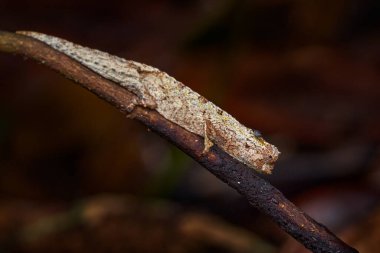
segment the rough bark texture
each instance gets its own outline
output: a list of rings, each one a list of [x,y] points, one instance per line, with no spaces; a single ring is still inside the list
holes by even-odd
[[[248,199],[249,203],[267,215],[285,231],[313,252],[335,252],[346,253],[357,252],[338,238],[325,227],[315,221],[284,197],[280,191],[258,176],[253,170],[234,159],[214,145],[208,152],[203,153],[203,138],[196,135],[167,120],[157,112],[143,107],[136,107],[130,116],[139,121],[178,147],[201,164],[220,179],[235,189]],[[43,63],[74,81],[116,107],[126,114],[130,105],[137,97],[133,94],[120,86],[99,76],[82,65],[63,54],[58,52],[44,44],[24,36],[6,32],[0,32],[0,51],[21,54]]]

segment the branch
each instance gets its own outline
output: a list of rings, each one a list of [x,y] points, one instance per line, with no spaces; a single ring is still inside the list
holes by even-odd
[[[231,157],[215,145],[207,152],[203,153],[203,139],[197,135],[192,133],[169,121],[155,111],[142,107],[136,107],[129,116],[139,121],[155,132],[171,142],[195,160],[220,179],[246,197],[250,204],[267,215],[285,231],[313,252],[329,252],[352,253],[357,251],[346,244],[338,238],[325,227],[315,221],[284,197],[282,193],[255,173],[253,169],[249,168]],[[22,35],[0,31],[0,51],[24,55],[42,63],[72,80],[114,106],[124,113],[128,115],[128,106],[137,99],[135,95],[118,85],[96,74],[74,60],[65,55],[38,41]]]

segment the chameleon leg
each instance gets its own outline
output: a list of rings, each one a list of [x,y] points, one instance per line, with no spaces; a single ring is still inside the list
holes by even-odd
[[[212,141],[208,138],[208,123],[210,123],[206,120],[205,119],[204,130],[204,148],[202,153],[207,153],[212,146],[214,145]]]

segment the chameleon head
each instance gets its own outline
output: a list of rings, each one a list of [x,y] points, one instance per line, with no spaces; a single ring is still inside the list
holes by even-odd
[[[267,142],[260,136],[255,135],[254,138],[250,138],[249,141],[250,145],[246,146],[247,147],[252,146],[253,143],[254,148],[248,149],[248,153],[244,162],[245,163],[259,172],[267,174],[271,174],[273,169],[274,165],[278,158],[280,153],[276,147],[272,145]]]
[[[256,166],[255,166],[259,171],[264,173],[267,174],[271,174],[271,173],[273,169],[274,165],[278,158],[280,153],[276,147],[268,143],[265,143],[265,145],[263,147],[262,159],[258,159],[256,162]]]

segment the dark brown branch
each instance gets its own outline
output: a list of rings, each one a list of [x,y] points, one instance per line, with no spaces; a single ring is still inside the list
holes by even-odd
[[[235,160],[216,146],[212,147],[209,152],[203,154],[203,139],[196,135],[167,120],[155,111],[140,107],[136,107],[131,116],[171,142],[206,168],[220,179],[235,189],[248,199],[249,203],[267,215],[284,230],[313,252],[357,252],[338,238],[325,227],[315,221],[284,197],[281,192],[256,174],[253,170]],[[119,109],[122,113],[127,113],[127,109],[132,100],[136,99],[135,95],[118,85],[96,74],[72,59],[40,42],[21,35],[5,32],[0,32],[0,51],[21,54],[41,62],[79,84]]]

